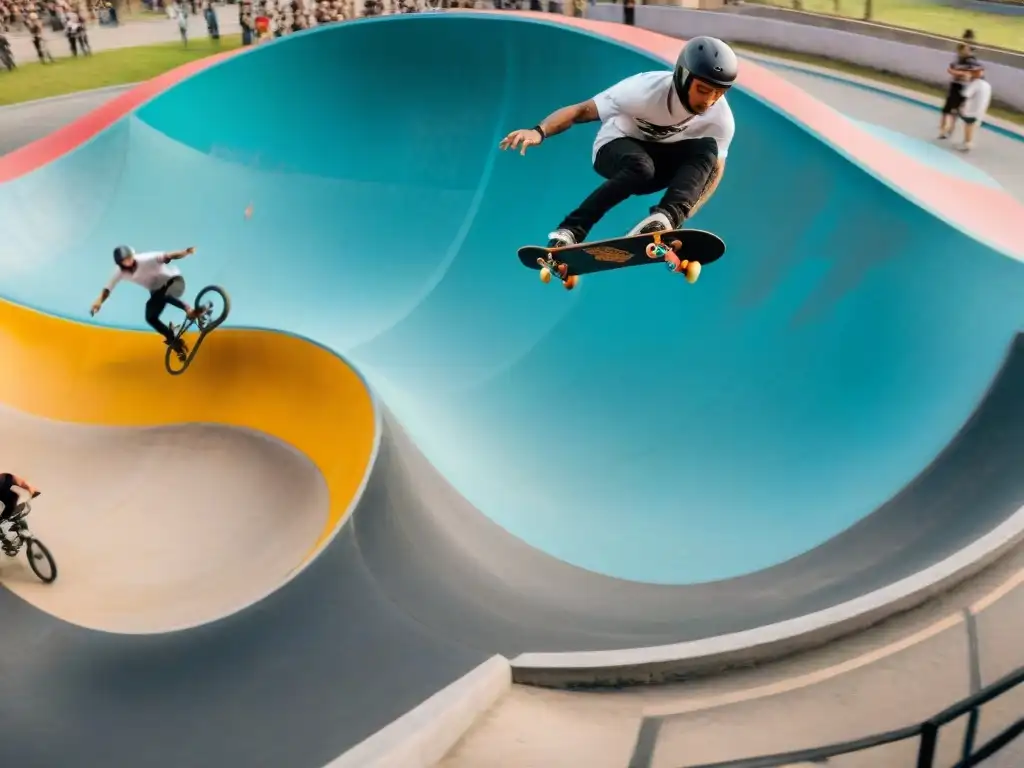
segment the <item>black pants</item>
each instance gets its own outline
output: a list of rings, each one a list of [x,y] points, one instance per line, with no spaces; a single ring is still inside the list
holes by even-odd
[[[12,488],[4,492],[0,492],[0,503],[4,504],[4,508],[0,515],[0,520],[8,520],[13,517],[21,500],[18,494]]]
[[[164,337],[169,343],[173,342],[174,336],[169,327],[161,321],[160,316],[168,304],[186,311],[186,305],[180,300],[180,296],[184,294],[185,284],[184,279],[180,276],[175,276],[162,287],[151,292],[145,307],[145,318],[148,324]]]
[[[963,84],[956,82],[951,82],[948,89],[946,99],[942,109],[942,114],[948,115],[956,113],[962,105],[964,101],[962,93]]]
[[[717,163],[717,143],[714,138],[706,137],[672,143],[656,143],[621,137],[602,146],[595,159],[594,169],[607,180],[559,225],[573,232],[578,242],[582,242],[592,228],[606,213],[629,197],[665,190],[663,197],[650,211],[663,211],[677,227],[687,218],[691,209],[703,193]]]

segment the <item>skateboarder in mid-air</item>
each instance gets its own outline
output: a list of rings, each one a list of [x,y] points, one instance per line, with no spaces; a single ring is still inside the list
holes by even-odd
[[[513,131],[500,142],[500,149],[526,149],[569,129],[574,124],[602,121],[593,148],[594,169],[607,180],[599,187],[549,235],[548,248],[571,246],[585,241],[592,227],[609,211],[629,197],[665,190],[661,199],[630,232],[630,236],[678,228],[702,206],[719,185],[735,127],[733,115],[724,95],[738,77],[738,58],[727,44],[712,37],[696,37],[685,44],[673,70],[644,72],[625,79],[586,101],[557,110],[533,128]]]
[[[201,311],[192,308],[180,299],[185,289],[185,282],[178,267],[170,265],[172,261],[184,258],[195,251],[194,247],[175,252],[153,252],[137,254],[130,247],[121,245],[115,248],[113,255],[117,266],[113,275],[91,308],[91,315],[95,315],[121,280],[133,282],[149,290],[150,296],[145,307],[145,318],[148,324],[164,337],[166,343],[182,358],[187,354],[187,347],[182,339],[175,339],[173,330],[161,321],[160,316],[168,304],[182,309],[190,319],[196,319]]]

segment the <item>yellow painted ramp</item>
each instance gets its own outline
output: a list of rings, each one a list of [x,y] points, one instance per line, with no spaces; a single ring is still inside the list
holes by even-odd
[[[229,614],[278,587],[334,532],[362,488],[376,445],[376,414],[372,398],[360,377],[338,356],[306,340],[279,333],[219,327],[207,337],[187,373],[172,377],[164,370],[162,340],[154,333],[97,328],[0,302],[0,400],[1,470],[23,474],[44,490],[28,522],[56,556],[61,577],[51,586],[35,581],[23,563],[0,557],[0,578],[4,585],[42,609],[75,623],[109,631],[150,632],[195,625]]]

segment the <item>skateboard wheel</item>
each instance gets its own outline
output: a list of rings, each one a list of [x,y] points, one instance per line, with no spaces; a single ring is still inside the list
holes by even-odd
[[[568,267],[565,263],[560,263],[557,267],[560,276],[564,281],[568,274]]]
[[[646,247],[645,251],[648,258],[653,259],[658,258],[657,247],[655,243],[649,243]]]
[[[696,282],[701,272],[701,263],[693,261],[686,266],[686,278],[691,284]]]
[[[540,270],[540,280],[544,283],[549,283],[552,277],[550,268],[545,267]]]
[[[579,278],[577,275],[572,275],[563,280],[563,284],[566,290],[572,290],[577,286]]]

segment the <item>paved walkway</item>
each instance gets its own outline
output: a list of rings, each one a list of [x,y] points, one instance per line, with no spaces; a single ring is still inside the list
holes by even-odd
[[[0,155],[10,152],[56,130],[95,109],[136,84],[128,84],[78,93],[20,104],[0,107]]]
[[[542,766],[546,768],[675,768],[817,747],[861,738],[917,723],[1021,666],[1024,654],[1016,641],[1024,614],[1024,548],[1020,548],[950,593],[868,630],[787,659],[681,683],[593,693],[516,686],[479,718],[435,768],[505,768],[509,766]],[[789,763],[783,768],[903,768],[916,765],[917,739],[910,739],[819,763]],[[1024,691],[1017,689],[983,706],[976,748],[1021,717]],[[958,759],[965,717],[941,729],[935,766],[950,766]],[[982,764],[986,768],[1021,768],[1024,742],[1021,738]]]
[[[773,69],[778,74],[849,117],[886,128],[931,144],[982,170],[1020,200],[1024,201],[1024,143],[985,127],[978,135],[974,151],[964,156],[952,149],[953,141],[937,142],[938,112],[921,104],[881,97],[877,93],[831,78],[827,70],[760,54],[755,56],[744,54]],[[890,93],[899,93],[937,106],[941,103],[939,99],[884,83],[883,88]],[[1009,130],[1024,134],[1020,126],[990,116],[988,123],[997,123]],[[854,82],[871,83],[866,79],[843,74],[843,78]],[[961,136],[961,127],[957,126],[957,137]]]
[[[142,19],[129,21],[117,27],[102,27],[94,24],[89,27],[89,39],[94,52],[113,49],[176,41],[180,38],[177,23],[165,17],[147,17]],[[36,54],[30,38],[23,32],[16,32],[8,35],[16,62],[20,64],[37,61]],[[215,7],[222,36],[240,32],[237,5],[224,5]],[[45,35],[52,55],[56,58],[70,57],[70,49],[67,39],[63,34],[47,30]],[[208,36],[205,19],[202,15],[189,15],[189,39],[204,38]]]

